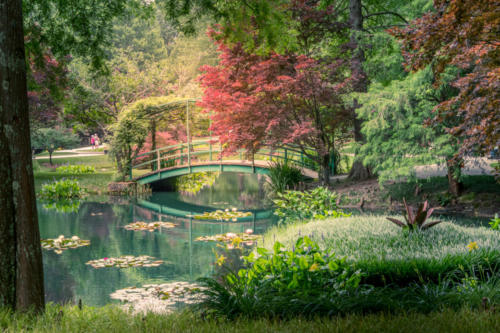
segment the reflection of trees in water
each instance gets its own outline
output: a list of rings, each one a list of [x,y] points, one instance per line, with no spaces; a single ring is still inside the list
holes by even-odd
[[[264,207],[264,202],[266,197],[264,187],[265,179],[264,175],[253,174],[233,173],[223,172],[217,179],[212,186],[203,188],[195,195],[191,195],[187,196],[179,193],[179,199],[183,201],[198,205],[208,205],[220,208],[236,207],[241,210],[260,209]]]
[[[200,192],[204,188],[211,187],[220,175],[220,172],[199,172],[177,177],[175,180],[175,187],[178,192],[185,196],[193,196]]]
[[[45,302],[58,302],[65,303],[74,302],[74,291],[76,283],[70,271],[61,256],[50,251],[44,251],[44,272],[45,276],[51,276],[50,281],[46,279],[44,284],[45,292]]]
[[[94,202],[86,202],[81,205],[78,216],[78,221],[81,225],[95,236],[99,236],[101,240],[106,239],[109,235],[109,231],[110,225],[113,225],[116,221],[115,215],[113,210],[109,204]]]

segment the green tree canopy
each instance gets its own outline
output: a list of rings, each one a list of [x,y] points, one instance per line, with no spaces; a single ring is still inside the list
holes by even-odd
[[[365,163],[372,166],[379,176],[379,181],[382,185],[385,181],[411,178],[415,176],[414,166],[436,163],[441,163],[455,154],[458,149],[457,141],[453,137],[446,133],[442,125],[425,126],[426,121],[432,117],[432,111],[439,101],[454,93],[448,84],[443,84],[437,89],[433,86],[434,80],[431,70],[427,68],[400,80],[395,80],[385,86],[381,83],[375,83],[370,86],[368,93],[359,95],[362,105],[358,112],[359,116],[364,120],[362,131],[366,138],[366,143],[359,149]],[[453,76],[450,69],[448,75],[448,82]]]
[[[55,128],[40,128],[33,133],[31,142],[34,149],[42,149],[47,150],[49,154],[50,163],[52,166],[52,155],[54,151],[60,148],[66,149],[70,149],[76,147],[80,142],[80,138],[71,131],[71,129]]]

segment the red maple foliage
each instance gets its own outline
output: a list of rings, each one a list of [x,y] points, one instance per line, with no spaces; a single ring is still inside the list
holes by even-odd
[[[500,144],[500,39],[500,2],[496,0],[434,0],[435,12],[428,13],[402,29],[394,29],[392,33],[403,40],[403,54],[411,70],[420,70],[431,63],[438,83],[440,76],[448,65],[456,66],[462,69],[462,74],[451,84],[458,89],[458,95],[441,103],[436,107],[437,115],[433,121],[448,123],[451,118],[455,124],[448,129],[449,133],[459,138],[463,143],[457,158],[471,151],[487,152]]]
[[[220,63],[216,66],[205,66],[200,69],[205,73],[199,78],[204,91],[204,95],[199,105],[212,114],[212,130],[227,146],[229,151],[239,148],[244,148],[251,154],[258,150],[264,144],[279,146],[283,144],[292,143],[299,145],[304,153],[321,165],[323,172],[327,172],[330,155],[333,151],[336,137],[350,118],[350,111],[344,102],[343,97],[349,90],[349,83],[352,78],[346,78],[343,59],[321,62],[305,55],[271,53],[265,57],[246,52],[240,44],[229,46],[219,39]],[[306,147],[313,147],[317,154],[311,155]],[[325,173],[320,177],[327,183],[328,179]]]
[[[67,69],[65,61],[57,61],[49,52],[45,52],[45,54],[37,59],[30,57],[28,61],[28,96],[30,115],[30,120],[35,123],[42,126],[49,126],[53,121],[57,120],[58,115],[61,110],[61,102],[65,94],[68,85],[67,78]]]

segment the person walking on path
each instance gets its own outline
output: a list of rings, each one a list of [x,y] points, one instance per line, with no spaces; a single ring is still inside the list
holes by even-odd
[[[95,136],[93,135],[91,135],[90,142],[91,145],[93,150],[95,149]]]

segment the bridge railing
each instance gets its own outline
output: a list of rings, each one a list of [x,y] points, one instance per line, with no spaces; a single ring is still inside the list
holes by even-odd
[[[235,153],[231,155],[223,156],[221,143],[217,140],[203,139],[196,139],[188,143],[182,143],[159,148],[139,155],[134,158],[130,170],[130,178],[132,179],[134,174],[138,175],[169,168],[194,165],[206,162],[218,162],[222,164],[225,161],[249,162],[253,164],[257,161],[282,161],[294,164],[299,167],[318,171],[317,163],[304,154],[301,150],[296,147],[290,146],[285,146],[278,148],[264,147],[257,152],[252,156],[248,155],[245,150],[239,150]]]

